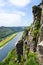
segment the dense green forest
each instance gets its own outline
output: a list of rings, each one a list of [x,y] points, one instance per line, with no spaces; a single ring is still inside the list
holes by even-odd
[[[24,31],[23,30],[24,27],[2,27],[4,26],[0,27],[0,41],[1,41],[8,36],[16,32]]]

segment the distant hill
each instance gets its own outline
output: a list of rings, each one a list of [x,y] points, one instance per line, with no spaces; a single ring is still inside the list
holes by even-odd
[[[15,32],[19,32],[23,31],[24,27],[2,27],[4,26],[0,27],[0,41],[4,38],[14,33]]]

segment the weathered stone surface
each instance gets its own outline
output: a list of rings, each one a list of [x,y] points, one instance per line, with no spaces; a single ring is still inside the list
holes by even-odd
[[[23,55],[23,41],[21,40],[19,41],[18,42],[16,46],[16,51],[18,55]]]
[[[43,0],[42,0],[42,4],[43,4]]]
[[[19,40],[17,44],[16,45],[16,49],[17,57],[18,63],[21,62],[21,57],[23,54],[23,40]]]
[[[34,6],[33,9],[34,21],[36,20],[40,20],[41,18],[41,12],[42,8],[39,7],[41,6]]]
[[[43,55],[43,41],[39,44],[38,45],[38,50],[39,54]]]
[[[40,26],[41,24],[40,31],[41,29],[40,37],[40,41],[42,41],[43,39],[43,0],[42,1],[42,10],[41,17]]]
[[[32,41],[30,44],[30,51],[34,52],[34,43]]]
[[[40,31],[41,29],[40,36],[40,41],[42,41],[43,39],[43,25],[41,25]]]
[[[41,30],[40,35],[40,41],[42,41],[43,39],[43,22],[40,29]],[[43,21],[43,20],[42,19],[42,21]]]
[[[38,44],[38,58],[41,65],[43,65],[43,40],[42,42]]]

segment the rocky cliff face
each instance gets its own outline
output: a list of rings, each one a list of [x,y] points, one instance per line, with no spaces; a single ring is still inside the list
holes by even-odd
[[[42,8],[39,7],[41,6],[33,6],[33,9],[34,21],[39,20],[40,22],[41,16],[41,12]]]
[[[36,6],[33,6],[33,8],[32,9],[34,10],[32,11],[33,12],[33,16],[34,16],[34,22],[31,24],[31,26],[29,26],[27,29],[26,28],[23,35],[25,36],[22,39],[23,40],[23,45],[21,46],[23,50],[23,45],[25,46],[25,45],[27,46],[27,51],[29,52],[29,51],[32,51],[32,52],[37,52],[37,49],[38,49],[38,52],[43,53],[42,51],[43,51],[43,48],[39,48],[39,45],[38,48],[37,48],[38,43],[43,40],[43,5],[42,5],[43,2],[40,4]],[[27,53],[27,52],[25,52],[25,50],[21,51]],[[39,56],[41,55],[38,53]],[[41,57],[39,57],[40,59],[41,60]],[[26,45],[25,42],[26,42]],[[40,62],[41,63],[41,61]],[[43,0],[42,0],[43,1]],[[19,45],[20,46],[20,45]],[[39,49],[38,48],[39,48]],[[19,50],[18,50],[19,51]],[[25,54],[24,55],[25,55]]]
[[[42,9],[42,3],[38,4],[40,5],[34,6],[33,5],[32,11],[33,9],[32,13],[33,11],[34,21],[31,25],[29,30],[28,31],[28,37],[26,38],[27,42],[27,43],[29,46],[30,50],[36,52],[37,50],[37,45],[40,41],[40,27],[41,19],[42,13],[41,15]],[[41,31],[41,33],[42,38],[43,36]],[[43,29],[43,28],[41,29],[42,31]],[[43,18],[42,17],[42,19],[43,19]]]
[[[43,65],[43,0],[42,1],[42,9],[41,16],[40,27],[40,43],[38,45],[38,49],[37,47],[38,51],[38,57],[40,64],[41,65]]]

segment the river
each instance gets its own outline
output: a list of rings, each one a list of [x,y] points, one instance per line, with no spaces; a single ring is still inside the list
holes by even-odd
[[[21,37],[23,32],[19,32],[17,36],[7,43],[4,47],[0,49],[0,62],[7,56],[10,51],[14,48],[18,41]]]

